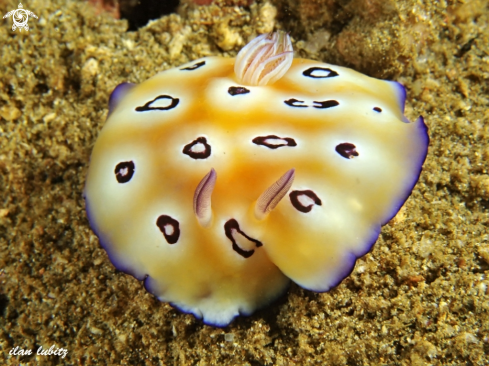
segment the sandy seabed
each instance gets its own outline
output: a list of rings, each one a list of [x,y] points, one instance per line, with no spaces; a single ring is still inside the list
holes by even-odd
[[[34,0],[22,4],[40,18],[29,20],[30,32],[11,31],[12,19],[4,19],[0,29],[0,330],[0,364],[56,365],[61,364],[110,365],[489,365],[489,87],[489,9],[486,1],[377,1],[373,0],[257,1],[247,8],[233,6],[232,0],[217,6],[200,7],[184,4],[177,13],[164,17],[135,32],[126,32],[127,23],[96,11],[83,2]],[[90,152],[106,117],[108,96],[115,86],[124,81],[141,82],[157,72],[207,55],[233,56],[252,36],[275,29],[290,31],[298,56],[349,66],[373,76],[401,81],[408,90],[407,117],[425,116],[432,142],[420,180],[402,210],[384,228],[373,250],[357,262],[354,272],[332,291],[320,295],[293,285],[282,300],[246,318],[238,318],[225,329],[213,328],[158,301],[135,278],[115,270],[87,223],[82,193]],[[66,349],[68,354],[35,355],[39,347],[47,348]],[[16,1],[0,1],[2,15],[18,6]],[[33,351],[32,355],[14,356],[9,353],[16,347]]]

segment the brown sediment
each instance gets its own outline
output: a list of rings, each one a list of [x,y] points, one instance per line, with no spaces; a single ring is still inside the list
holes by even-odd
[[[1,63],[0,78],[0,364],[15,364],[278,365],[486,365],[489,358],[489,124],[488,100],[489,10],[485,1],[477,0],[448,7],[443,1],[417,2],[410,0],[390,2],[362,0],[342,1],[299,1],[297,8],[284,0],[271,3],[256,1],[248,8],[184,5],[179,13],[157,20],[136,32],[126,33],[126,22],[98,15],[85,2],[31,1],[22,4],[40,18],[29,20],[30,32],[11,32],[11,18],[0,24]],[[429,154],[418,184],[400,213],[384,227],[373,251],[359,260],[352,274],[333,290],[321,295],[293,286],[283,300],[249,317],[238,318],[226,329],[213,328],[158,301],[132,277],[116,271],[87,223],[82,192],[91,149],[106,117],[108,97],[113,88],[123,81],[141,82],[157,72],[208,55],[233,56],[254,34],[270,31],[274,26],[291,32],[299,55],[354,67],[372,76],[394,76],[408,88],[407,116],[412,120],[422,113],[428,125],[431,139]],[[11,356],[8,351],[17,346],[27,350],[54,346],[68,349],[68,356]],[[16,1],[2,2],[2,14],[19,6]],[[279,11],[279,22],[274,22],[275,5]]]

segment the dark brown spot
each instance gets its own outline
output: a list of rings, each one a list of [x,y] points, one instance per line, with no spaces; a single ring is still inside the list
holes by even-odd
[[[211,154],[211,146],[207,142],[206,137],[198,137],[197,139],[188,144],[184,146],[182,152],[187,155],[194,159],[204,159],[208,158]]]
[[[316,108],[322,109],[334,107],[339,105],[339,102],[335,100],[329,100],[325,101],[315,101],[312,103],[316,103],[319,105],[312,105]]]
[[[234,219],[230,219],[225,223],[224,228],[226,236],[230,239],[232,243],[232,247],[237,253],[245,258],[248,258],[252,256],[255,250],[245,250],[240,247],[237,243],[233,235],[236,232],[240,234],[250,241],[255,243],[256,248],[263,246],[261,242],[248,236],[242,231],[240,229],[238,222]]]
[[[253,139],[252,142],[258,145],[262,145],[267,147],[271,149],[276,149],[280,147],[287,146],[297,146],[297,144],[293,138],[285,137],[286,138],[281,138],[275,135],[270,135],[266,136],[260,136]]]
[[[342,143],[338,145],[337,145],[335,149],[342,157],[350,159],[351,159],[360,155],[359,154],[356,150],[356,146],[354,144],[350,143]]]
[[[300,191],[296,190],[297,191],[292,191],[289,195],[292,204],[299,212],[307,213],[311,211],[314,204],[321,206],[322,202],[314,192],[310,190],[304,190]],[[314,202],[307,205],[304,205],[304,203],[300,201],[300,196],[307,197]]]
[[[231,86],[233,87],[229,87],[228,92],[231,96],[237,95],[250,93],[250,90],[244,87],[237,87]]]
[[[382,109],[379,107],[374,107],[373,110],[380,113],[381,111],[382,113]]]
[[[461,57],[467,53],[471,48],[474,42],[477,38],[477,37],[470,39],[468,42],[463,45],[455,55],[455,56],[460,58]]]
[[[308,106],[306,105],[301,103],[304,103],[304,101],[301,101],[294,98],[292,98],[285,101],[283,102],[286,104],[292,107],[297,107],[304,108]]]
[[[313,67],[304,71],[302,75],[313,78],[328,78],[338,76],[337,72],[328,68],[317,67]]]
[[[131,180],[135,170],[135,165],[132,161],[129,161],[125,162],[121,162],[116,165],[114,173],[115,173],[117,181],[120,183],[125,183]]]
[[[175,108],[179,103],[179,98],[174,98],[168,95],[161,95],[148,102],[143,106],[136,107],[135,111],[142,112],[154,110],[169,110]],[[156,102],[157,101],[163,101],[167,103],[168,103],[168,105],[162,106],[151,106],[152,104]]]
[[[160,230],[163,234],[166,240],[170,244],[175,244],[178,240],[180,235],[179,222],[171,217],[167,215],[162,215],[157,218],[156,224]]]
[[[201,61],[197,63],[196,63],[191,66],[179,69],[182,70],[188,70],[190,71],[195,70],[205,65],[205,61]]]

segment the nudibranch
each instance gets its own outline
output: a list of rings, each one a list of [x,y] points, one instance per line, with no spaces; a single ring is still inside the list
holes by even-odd
[[[84,194],[89,222],[116,268],[144,282],[146,289],[158,298],[215,326],[227,326],[237,315],[247,315],[271,302],[285,292],[291,280],[309,291],[324,292],[338,285],[353,269],[356,259],[366,254],[377,240],[381,229],[398,211],[410,194],[419,177],[427,152],[429,137],[422,117],[410,123],[404,115],[406,93],[402,84],[372,78],[347,68],[310,60],[293,58],[292,44],[287,34],[280,32],[258,36],[242,49],[236,58],[206,57],[160,73],[138,85],[126,83],[117,86],[110,97],[108,118],[93,148]]]

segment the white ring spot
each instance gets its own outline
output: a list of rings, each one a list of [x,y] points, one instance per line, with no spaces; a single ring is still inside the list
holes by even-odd
[[[174,229],[173,225],[168,224],[167,223],[164,227],[165,234],[169,236],[173,234],[174,233]]]
[[[298,196],[298,199],[299,203],[305,207],[316,204],[315,203],[315,201],[311,198],[305,194],[302,194]]]
[[[194,153],[202,153],[206,151],[206,149],[205,145],[199,142],[199,143],[196,144],[192,146],[190,150]]]

